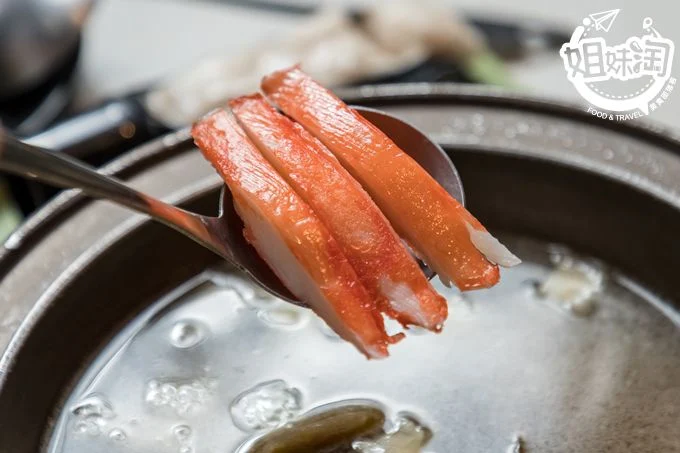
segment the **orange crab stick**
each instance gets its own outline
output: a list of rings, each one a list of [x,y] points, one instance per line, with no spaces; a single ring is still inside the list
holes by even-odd
[[[380,302],[381,311],[405,325],[413,324],[433,330],[439,330],[447,315],[446,299],[436,293],[385,217],[370,197],[324,146],[299,125],[279,113],[260,95],[240,97],[230,102],[232,110],[240,124],[265,157],[315,212],[335,237],[369,293]]]
[[[302,301],[307,303],[343,338],[351,342],[370,359],[388,356],[387,344],[393,340],[387,336],[374,301],[361,283],[337,242],[314,212],[264,158],[229,113],[220,110],[201,120],[193,126],[192,135],[198,146],[227,184],[233,195],[235,207],[245,225],[244,235],[291,292]]]
[[[298,68],[294,67],[265,77],[262,83],[263,92],[287,114],[303,126],[331,150],[343,165],[366,189],[396,230],[424,259],[447,285],[451,280],[462,290],[490,287],[499,281],[499,267],[484,256],[478,247],[490,247],[489,255],[494,256],[494,248],[505,250],[464,207],[453,198],[421,167],[382,132],[356,112]],[[514,255],[500,254],[509,261],[517,260]]]

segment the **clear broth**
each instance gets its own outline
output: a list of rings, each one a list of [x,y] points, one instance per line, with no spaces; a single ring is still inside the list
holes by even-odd
[[[369,362],[350,345],[338,339],[312,312],[277,301],[227,269],[210,269],[159,301],[122,331],[90,366],[67,399],[47,451],[53,453],[146,452],[219,453],[235,452],[252,438],[320,406],[346,400],[365,399],[381,404],[389,420],[401,413],[412,414],[435,434],[422,452],[513,452],[519,441],[528,452],[601,451],[636,452],[680,451],[680,334],[677,312],[631,281],[594,260],[580,258],[558,247],[518,237],[505,240],[525,261],[518,267],[504,270],[501,283],[493,289],[463,294],[433,282],[450,301],[450,317],[440,335],[413,329],[406,340],[391,348],[390,359]],[[575,291],[547,291],[560,283],[566,262],[581,264],[599,273]],[[587,311],[567,298],[586,295]],[[564,284],[578,284],[570,273]],[[280,384],[260,390],[273,381]]]

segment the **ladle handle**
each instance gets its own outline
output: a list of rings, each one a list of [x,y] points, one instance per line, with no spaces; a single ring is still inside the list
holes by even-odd
[[[51,152],[22,142],[11,136],[0,128],[0,171],[4,171],[64,188],[79,188],[90,196],[109,200],[151,217],[179,231],[228,259],[232,257],[231,252],[212,231],[218,219],[205,217],[184,210],[137,191],[117,180],[97,172],[93,167],[61,153]]]
[[[64,154],[51,152],[22,142],[11,136],[5,131],[0,128],[0,170],[28,178],[37,180],[63,188],[79,188],[91,196],[110,200],[140,212],[155,216],[148,201],[153,198],[142,194],[113,178],[103,175],[88,165]]]

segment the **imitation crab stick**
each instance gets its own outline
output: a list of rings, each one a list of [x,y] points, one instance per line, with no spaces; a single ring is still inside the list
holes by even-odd
[[[351,342],[369,358],[387,357],[387,344],[394,340],[386,334],[375,301],[359,281],[355,271],[326,227],[313,211],[267,161],[248,138],[231,114],[220,109],[193,125],[192,136],[204,155],[222,177],[232,193],[235,207],[245,225],[244,235],[290,291],[301,300],[307,303],[343,338]]]
[[[433,330],[439,330],[447,315],[447,307],[445,299],[435,292],[418,265],[382,213],[362,187],[342,166],[323,145],[299,125],[276,111],[260,94],[238,98],[230,102],[233,113],[249,137],[258,147],[264,156],[295,190],[312,208],[337,240],[361,281],[372,296],[380,301],[381,311],[405,325],[414,324]]]
[[[499,282],[499,268],[491,259],[498,260],[499,264],[514,265],[520,261],[489,234],[479,221],[451,196],[421,167],[381,131],[296,66],[265,77],[262,82],[262,89],[268,98],[322,142],[369,193],[396,230],[419,254],[447,285],[451,280],[462,290],[490,287]]]

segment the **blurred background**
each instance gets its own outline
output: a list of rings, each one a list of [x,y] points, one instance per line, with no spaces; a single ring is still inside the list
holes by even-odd
[[[303,67],[329,86],[338,87],[380,83],[441,82],[491,85],[525,94],[572,103],[584,103],[566,77],[558,49],[587,14],[620,8],[616,38],[639,34],[643,17],[653,17],[655,27],[666,37],[680,43],[680,30],[673,21],[680,11],[680,3],[657,0],[643,2],[575,0],[551,2],[543,0],[385,0],[381,1],[303,0],[96,0],[0,0],[0,120],[6,129],[28,141],[100,165],[140,143],[186,124],[231,96],[255,90],[261,74],[302,61]],[[0,183],[0,242],[19,222],[56,193],[53,189],[11,177]],[[648,119],[668,127],[678,127],[680,101],[673,96]]]

